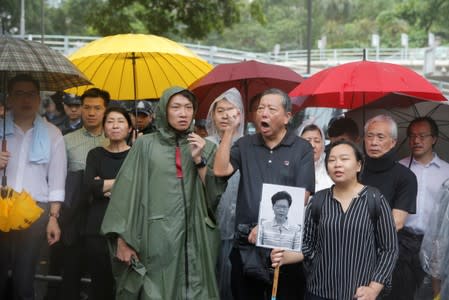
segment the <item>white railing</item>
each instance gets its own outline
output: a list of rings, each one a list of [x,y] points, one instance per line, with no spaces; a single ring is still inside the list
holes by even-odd
[[[255,59],[263,61],[283,63],[292,62],[307,62],[307,50],[285,50],[275,54],[271,52],[263,53],[221,48],[214,46],[207,46],[198,44],[182,43],[183,44],[204,58],[215,64],[227,62],[240,61],[247,59]],[[415,61],[423,61],[425,57],[425,53],[428,48],[412,48],[408,49],[402,48],[368,48],[366,54],[368,60],[389,61],[403,61],[409,63]],[[340,49],[311,49],[311,60],[314,62],[331,62],[335,64],[362,59],[363,53],[363,48],[344,48]],[[50,35],[46,35],[43,40],[47,45],[62,52],[67,55],[86,44],[101,37]],[[439,47],[435,49],[435,56],[437,60],[449,60],[449,47]],[[25,36],[26,39],[40,41],[42,36],[31,34]]]
[[[267,53],[244,51],[197,44],[185,43],[181,43],[210,63],[214,65],[224,63],[230,63],[253,59],[264,62],[275,63],[285,65],[302,74],[306,74],[307,56],[307,50],[287,50],[276,53],[268,52]],[[426,62],[431,56],[432,62],[433,72],[439,72],[446,76],[449,71],[449,47],[438,47],[434,48],[370,48],[366,49],[366,60],[390,62],[407,66],[413,68],[420,73],[424,73]],[[362,60],[363,54],[363,48],[344,48],[340,49],[311,49],[311,65],[314,71],[352,61]],[[44,36],[44,43],[53,48],[67,55],[72,53],[84,45],[101,37],[50,35]],[[436,86],[445,94],[449,96],[449,83],[442,81],[430,81]],[[41,35],[32,35],[25,35],[25,39],[32,40],[41,41]]]

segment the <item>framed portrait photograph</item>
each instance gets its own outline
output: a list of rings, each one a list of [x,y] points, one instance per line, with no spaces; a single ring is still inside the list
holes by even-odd
[[[305,189],[301,188],[281,185],[267,184],[263,184],[262,195],[260,206],[258,224],[259,226],[256,245],[260,247],[271,248],[280,248],[294,251],[301,252],[302,240],[302,235],[304,223],[304,205]]]

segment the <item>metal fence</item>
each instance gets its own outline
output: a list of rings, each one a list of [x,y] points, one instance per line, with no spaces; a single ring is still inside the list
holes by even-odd
[[[432,48],[366,48],[366,57],[368,60],[389,62],[404,65],[413,68],[417,72],[425,74],[435,73],[449,77],[449,47],[436,47]],[[307,56],[307,50],[290,50],[280,51],[276,53],[270,52],[262,53],[230,49],[213,46],[207,46],[199,44],[181,43],[182,44],[213,65],[225,63],[230,63],[253,59],[260,61],[285,65],[302,74],[306,74]],[[344,48],[340,49],[311,49],[311,64],[314,72],[329,67],[352,61],[361,60],[363,55],[363,48]],[[96,36],[78,36],[46,35],[44,38],[44,43],[53,48],[68,56],[79,48],[92,41],[101,38]],[[449,95],[449,82],[432,80],[430,81],[441,90],[445,95]],[[41,35],[28,35],[24,38],[31,40],[41,41]]]
[[[196,53],[214,64],[241,61],[247,59],[255,59],[263,61],[284,63],[307,60],[307,50],[287,50],[276,53],[270,52],[263,53],[237,50],[197,44],[185,43],[181,43]],[[416,61],[422,62],[425,58],[425,54],[430,48],[367,48],[367,59],[381,61],[401,61],[409,63]],[[358,60],[362,59],[363,48],[343,48],[339,49],[311,49],[311,60],[319,62],[328,61],[339,63]],[[45,44],[68,55],[87,43],[100,38],[97,36],[74,36],[52,35],[45,35],[44,40]],[[449,47],[435,47],[435,58],[438,60],[449,60]],[[41,35],[30,34],[25,36],[25,39],[41,41]]]

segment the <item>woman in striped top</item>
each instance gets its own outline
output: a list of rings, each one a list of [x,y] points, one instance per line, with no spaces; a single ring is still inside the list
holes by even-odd
[[[376,299],[385,286],[389,285],[398,254],[397,238],[394,223],[389,205],[382,195],[374,188],[362,185],[359,181],[359,176],[363,166],[363,154],[352,142],[342,141],[332,145],[325,162],[327,170],[335,184],[330,188],[318,192],[314,197],[317,202],[319,197],[324,197],[318,218],[312,212],[314,198],[308,205],[305,216],[305,226],[302,249],[302,253],[289,252],[278,249],[273,250],[271,256],[273,267],[284,264],[288,264],[304,260],[307,267],[307,300],[326,300],[330,299],[347,300],[357,299],[364,300]],[[381,195],[376,200],[377,211],[378,216],[374,219],[369,208],[368,199],[377,195]]]

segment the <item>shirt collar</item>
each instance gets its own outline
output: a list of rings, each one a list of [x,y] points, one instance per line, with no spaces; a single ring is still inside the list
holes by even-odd
[[[96,135],[91,134],[84,126],[80,129],[82,134],[89,137],[98,137],[103,135],[103,129],[100,134]]]
[[[277,223],[274,221],[273,220],[273,224],[272,226],[276,228],[282,228],[288,230],[288,222],[286,221],[282,224]]]
[[[419,162],[414,158],[413,157],[412,163],[417,165],[421,165],[425,167],[432,166],[430,165],[434,165],[439,168],[440,168],[442,164],[442,160],[434,151],[433,153],[433,158],[430,162],[425,165],[424,165]]]
[[[275,148],[276,148],[282,145],[283,146],[289,146],[293,145],[295,141],[296,135],[294,132],[294,131],[287,129],[287,131],[285,135],[281,141]],[[259,133],[256,134],[252,136],[254,136],[253,143],[255,145],[261,146],[265,146],[265,142],[261,134]]]

